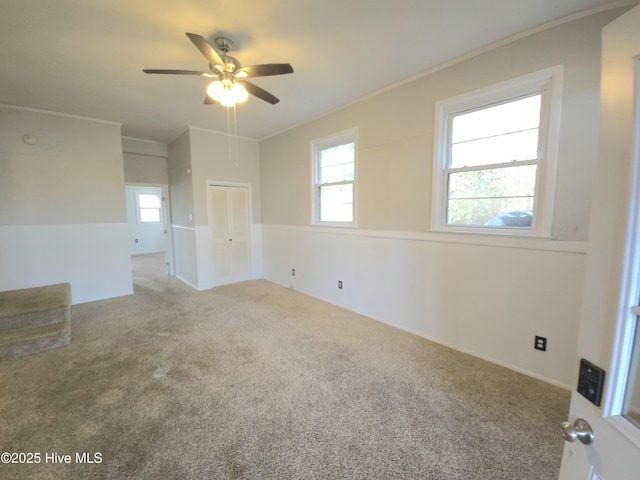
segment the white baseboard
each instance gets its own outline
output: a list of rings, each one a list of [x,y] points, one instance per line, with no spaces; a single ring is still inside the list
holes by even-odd
[[[192,288],[198,291],[203,291],[194,285],[190,282],[183,278],[179,275],[176,274],[175,277],[176,278]]]

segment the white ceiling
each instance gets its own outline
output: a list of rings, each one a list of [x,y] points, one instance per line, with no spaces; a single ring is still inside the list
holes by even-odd
[[[243,65],[266,63],[291,63],[296,73],[281,76],[256,78],[254,82],[282,100],[274,106],[253,97],[237,108],[237,135],[260,139],[361,98],[485,46],[546,23],[590,9],[627,3],[613,0],[124,0],[0,0],[0,104],[42,109],[122,123],[123,136],[167,142],[189,125],[227,133],[227,109],[217,105],[203,105],[207,79],[195,76],[145,75],[142,68],[207,70],[207,61],[183,33],[196,32],[211,41],[222,32],[236,42],[232,54]]]

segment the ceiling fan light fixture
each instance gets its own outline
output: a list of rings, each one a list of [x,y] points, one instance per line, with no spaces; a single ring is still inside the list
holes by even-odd
[[[248,96],[248,92],[242,84],[238,83],[234,83],[231,87],[231,91],[233,96],[234,101],[237,103],[242,103],[247,100]]]
[[[233,95],[231,91],[225,89],[225,90],[221,99],[220,102],[221,105],[227,107],[233,107],[235,106],[235,102],[233,98]]]
[[[210,98],[216,101],[221,101],[225,90],[224,86],[220,80],[216,80],[210,84],[207,88],[207,93]]]
[[[248,93],[244,86],[238,83],[225,81],[216,80],[207,87],[207,93],[210,98],[224,106],[229,107],[233,107],[237,103],[241,103],[247,100],[248,96]]]
[[[236,103],[236,99],[234,93],[232,89],[232,84],[227,82],[222,81],[223,89],[219,101],[222,106],[229,107],[234,107]]]

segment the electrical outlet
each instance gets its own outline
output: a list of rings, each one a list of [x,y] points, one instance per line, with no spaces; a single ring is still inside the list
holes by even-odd
[[[296,274],[296,273],[295,269],[292,269],[291,274],[293,276],[297,275]]]
[[[340,289],[344,288],[343,287],[342,281],[338,281],[338,288]]]
[[[547,337],[535,336],[534,349],[544,351],[546,351],[547,345]]]

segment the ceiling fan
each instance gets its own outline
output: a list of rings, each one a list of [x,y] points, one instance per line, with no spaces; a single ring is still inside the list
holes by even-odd
[[[222,53],[218,53],[214,47],[202,36],[192,33],[185,33],[188,37],[209,62],[210,72],[186,70],[152,69],[143,69],[143,73],[154,74],[196,75],[215,79],[207,88],[207,95],[204,100],[205,104],[219,103],[224,106],[231,107],[246,100],[249,93],[271,104],[279,103],[279,99],[267,91],[256,85],[245,80],[246,78],[277,75],[293,73],[292,65],[286,63],[278,64],[265,64],[242,67],[239,62],[228,54],[233,44],[227,37],[216,37],[215,42]]]

